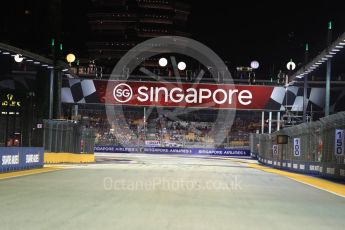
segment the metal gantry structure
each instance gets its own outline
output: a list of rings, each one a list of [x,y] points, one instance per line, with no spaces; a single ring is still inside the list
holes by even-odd
[[[306,92],[307,80],[308,76],[314,71],[319,68],[322,64],[326,63],[326,73],[325,80],[326,84],[325,107],[325,116],[328,116],[330,113],[330,91],[332,63],[332,58],[345,47],[345,32],[338,37],[334,42],[331,42],[332,38],[332,22],[329,22],[328,27],[327,42],[328,46],[318,55],[306,64],[296,72],[290,76],[289,81],[289,85],[293,85],[298,79],[304,78],[304,86]],[[304,94],[304,103],[306,103],[306,94]],[[305,112],[303,116],[306,116]]]
[[[20,55],[21,59],[21,62],[26,62],[27,64],[31,64],[36,66],[40,66],[49,70],[50,74],[50,90],[49,115],[49,119],[56,118],[60,117],[60,111],[54,114],[53,109],[54,111],[54,107],[60,107],[60,98],[59,93],[60,89],[58,88],[60,84],[56,84],[58,79],[60,79],[62,75],[71,76],[73,75],[68,64],[60,60],[56,60],[56,61],[34,53],[6,44],[0,43],[0,55],[12,56],[14,60],[16,55]]]

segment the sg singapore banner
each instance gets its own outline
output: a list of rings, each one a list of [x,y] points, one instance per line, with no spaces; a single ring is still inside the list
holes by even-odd
[[[195,108],[222,109],[255,110],[285,111],[285,104],[292,106],[292,111],[303,111],[303,98],[304,92],[303,87],[291,86],[287,88],[279,86],[245,85],[217,84],[210,84],[202,83],[195,85],[190,83],[150,82],[103,80],[77,79],[64,79],[62,80],[61,97],[61,103],[86,104],[103,104],[122,106],[149,106]],[[307,94],[308,104],[308,108],[312,106],[314,111],[322,111],[324,107],[325,88],[309,88]],[[344,111],[342,103],[345,97],[341,96],[344,89],[340,88],[332,88],[331,94],[334,102],[331,107],[336,111]]]
[[[132,147],[110,146],[95,146],[94,151],[100,153],[151,153],[180,154],[203,155],[211,155],[234,156],[250,156],[250,151],[246,149],[234,149],[212,148],[184,148],[162,147],[149,147],[139,148],[135,147],[131,148]]]
[[[0,147],[0,172],[4,172],[21,170],[35,168],[39,168],[43,167],[44,149],[41,147]]]

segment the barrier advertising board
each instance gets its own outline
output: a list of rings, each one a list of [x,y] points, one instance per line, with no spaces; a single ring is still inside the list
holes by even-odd
[[[4,172],[20,170],[28,169],[33,168],[38,168],[43,167],[44,149],[41,147],[0,147],[0,172]]]
[[[301,156],[301,147],[300,138],[294,138],[294,151],[293,149],[294,153],[294,156],[298,157]]]
[[[118,146],[95,146],[94,151],[100,153],[152,153],[175,154],[180,154],[203,155],[211,155],[234,156],[250,156],[250,150],[244,149],[234,149],[212,148],[182,148],[160,147],[149,147],[139,148],[135,147],[131,148]]]
[[[335,154],[336,156],[340,156],[344,155],[344,130],[340,129],[336,129],[335,132]]]

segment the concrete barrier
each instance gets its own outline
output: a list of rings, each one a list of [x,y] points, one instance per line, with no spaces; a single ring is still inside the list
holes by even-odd
[[[44,155],[44,163],[47,164],[67,163],[91,163],[95,162],[95,158],[94,154],[85,154],[65,153],[53,153],[45,152]]]

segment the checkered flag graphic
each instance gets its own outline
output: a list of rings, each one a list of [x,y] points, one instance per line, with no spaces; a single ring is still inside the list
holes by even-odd
[[[62,83],[61,96],[61,101],[64,103],[77,103],[81,104],[86,103],[99,103],[99,99],[97,95],[95,86],[93,80],[73,79],[63,79]]]

